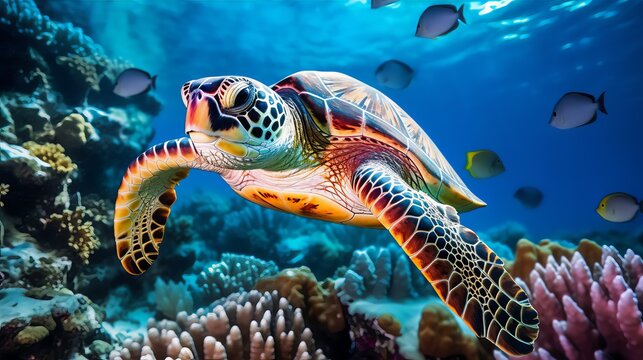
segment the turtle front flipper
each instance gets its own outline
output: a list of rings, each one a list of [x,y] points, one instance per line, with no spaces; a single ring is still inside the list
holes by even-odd
[[[385,164],[378,162],[370,162],[359,166],[352,176],[352,187],[362,202],[389,231],[451,310],[463,319],[477,336],[487,338],[508,354],[521,355],[530,353],[534,348],[533,344],[538,334],[538,317],[527,296],[503,267],[503,262],[490,248],[485,245],[473,231],[461,225],[457,213],[453,207],[439,203],[425,193],[415,190]]]
[[[176,200],[175,186],[188,175],[189,168],[197,167],[202,162],[189,138],[181,138],[156,145],[146,151],[130,164],[122,180],[116,201],[114,215],[114,227],[117,255],[126,271],[134,275],[139,275],[146,271],[158,256],[159,246],[163,239],[164,228],[170,212],[170,207]]]

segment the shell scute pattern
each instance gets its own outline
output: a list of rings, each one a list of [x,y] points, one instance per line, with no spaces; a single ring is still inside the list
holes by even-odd
[[[385,95],[377,90],[355,79],[341,73],[306,71],[293,74],[274,85],[273,89],[278,90],[286,88],[295,90],[321,130],[332,137],[364,136],[378,141],[411,156],[427,185],[426,191],[441,202],[453,205],[460,211],[467,211],[485,204],[471,192],[422,128],[403,110]]]

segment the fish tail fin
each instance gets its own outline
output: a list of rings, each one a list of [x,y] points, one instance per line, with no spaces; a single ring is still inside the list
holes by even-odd
[[[462,4],[458,10],[458,18],[462,23],[467,24],[467,22],[464,16],[464,12],[463,14],[464,8],[464,4]]]
[[[156,83],[157,75],[154,75],[151,79],[151,88],[155,90],[156,90]]]
[[[605,92],[602,92],[597,101],[599,109],[602,113],[607,114],[609,114],[608,113],[605,107]]]
[[[473,151],[467,153],[467,159],[465,167],[465,170],[470,170],[472,166],[473,162],[473,158],[477,152]]]

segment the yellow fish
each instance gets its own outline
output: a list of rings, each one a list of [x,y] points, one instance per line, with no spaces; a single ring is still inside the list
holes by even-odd
[[[479,179],[488,178],[499,175],[505,171],[505,167],[497,153],[490,150],[479,150],[477,151],[471,151],[467,153],[467,163],[465,169],[470,173],[472,177]]]
[[[608,221],[615,222],[627,222],[633,219],[639,211],[643,212],[643,201],[638,202],[635,197],[626,193],[618,192],[606,195],[601,201],[596,209],[597,213],[603,218]]]

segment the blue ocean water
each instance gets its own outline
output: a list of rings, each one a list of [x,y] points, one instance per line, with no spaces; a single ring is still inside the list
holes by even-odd
[[[468,185],[489,206],[463,215],[463,223],[474,229],[486,229],[508,221],[522,222],[536,239],[610,229],[632,231],[643,227],[643,214],[627,224],[610,224],[599,217],[594,210],[605,193],[623,191],[643,199],[643,178],[641,101],[643,97],[643,28],[637,22],[643,13],[643,0],[505,0],[464,2],[467,24],[437,41],[414,37],[417,20],[424,9],[437,1],[406,0],[372,11],[368,0],[246,1],[60,1],[47,6],[74,6],[74,18],[66,19],[83,28],[113,56],[128,58],[138,67],[158,75],[156,92],[165,105],[156,122],[155,143],[182,136],[186,112],[179,95],[180,86],[189,79],[218,75],[244,75],[271,84],[299,70],[330,70],[346,73],[380,89],[407,111],[427,132]],[[553,106],[561,95],[569,91],[583,91],[597,96],[605,90],[608,115],[600,114],[596,123],[576,129],[560,130],[547,125]],[[503,175],[489,179],[475,180],[464,169],[466,151],[489,148],[499,154],[507,169]],[[399,58],[417,71],[410,86],[402,90],[386,89],[377,84],[374,73],[380,62]],[[235,196],[217,175],[195,171],[179,187],[179,202],[198,189],[214,190],[222,196]],[[536,186],[545,193],[543,204],[535,210],[526,209],[513,198],[514,190],[525,185]]]

